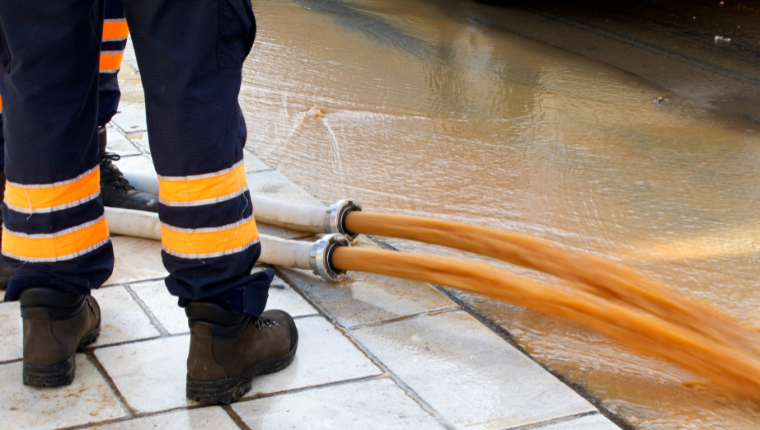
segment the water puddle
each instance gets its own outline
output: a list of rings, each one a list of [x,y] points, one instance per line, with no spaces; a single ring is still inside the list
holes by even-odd
[[[760,282],[756,277],[760,243],[760,170],[760,126],[716,115],[681,97],[603,64],[465,19],[454,21],[433,2],[390,0],[383,1],[263,0],[254,3],[259,29],[254,51],[246,64],[241,100],[249,127],[249,144],[262,159],[328,203],[347,196],[361,201],[367,210],[439,217],[532,234],[579,250],[619,260],[655,278],[703,298],[749,322],[760,321]],[[682,385],[694,376],[657,360],[639,356],[593,332],[507,304],[467,295],[465,300],[509,330],[528,352],[601,400],[605,406],[640,429],[757,428],[760,418],[751,408],[728,405],[719,398]],[[422,252],[432,248],[403,242],[403,248]],[[522,274],[546,280],[542,275],[512,268]],[[652,103],[658,96],[670,99],[668,104]]]

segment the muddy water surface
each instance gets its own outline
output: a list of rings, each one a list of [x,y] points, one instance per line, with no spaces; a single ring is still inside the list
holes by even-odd
[[[592,60],[452,15],[437,2],[398,0],[368,1],[254,1],[259,30],[253,52],[247,61],[241,100],[249,127],[249,143],[257,155],[327,203],[346,197],[358,198],[368,210],[441,217],[532,234],[583,251],[615,259],[731,311],[744,321],[760,323],[760,282],[756,277],[760,245],[760,126],[724,116],[634,76]],[[526,351],[590,393],[626,421],[641,429],[758,428],[760,418],[755,410],[728,404],[718,397],[681,386],[695,376],[656,360],[637,355],[591,331],[509,305],[471,295],[463,298],[510,331]],[[431,251],[414,243],[398,243],[407,250]],[[652,103],[659,95],[670,100],[665,105]],[[516,272],[543,279],[547,277],[514,268]]]

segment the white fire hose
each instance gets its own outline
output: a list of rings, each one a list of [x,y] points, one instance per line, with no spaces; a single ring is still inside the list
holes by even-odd
[[[332,265],[331,261],[332,251],[338,246],[350,246],[347,238],[340,234],[329,234],[314,243],[289,240],[260,234],[261,254],[259,261],[272,265],[291,268],[310,269],[316,274],[329,281],[335,281],[344,276],[345,272],[336,270]],[[161,225],[157,214],[141,211],[106,207],[105,211],[110,233],[156,240],[161,240]]]

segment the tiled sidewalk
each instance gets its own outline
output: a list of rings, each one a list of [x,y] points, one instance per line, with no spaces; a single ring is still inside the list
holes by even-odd
[[[77,355],[77,375],[71,387],[40,389],[21,385],[22,334],[18,303],[0,303],[0,428],[192,429],[196,428],[231,429],[481,429],[610,430],[618,428],[576,393],[429,285],[355,273],[340,283],[330,284],[303,270],[278,269],[267,307],[284,309],[294,316],[301,335],[298,353],[292,365],[283,371],[255,379],[252,391],[241,401],[229,406],[209,406],[186,400],[184,393],[189,336],[186,317],[160,281],[165,275],[158,242],[125,237],[113,237],[117,268],[105,287],[93,292],[103,310],[102,333],[97,342]],[[110,149],[125,157],[117,164],[124,170],[151,170],[143,107],[138,103],[125,103],[109,129]],[[279,172],[270,169],[252,154],[246,153],[246,170],[252,193],[302,204],[322,204]],[[308,235],[261,225],[261,233],[313,241]],[[127,94],[134,84],[128,57],[121,75]],[[363,238],[358,246],[377,246]]]

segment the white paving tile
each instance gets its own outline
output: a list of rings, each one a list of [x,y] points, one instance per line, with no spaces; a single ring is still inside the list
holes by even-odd
[[[151,150],[149,145],[149,141],[148,132],[139,131],[141,132],[129,133],[127,136],[132,143],[133,144],[140,149],[143,153],[147,154],[151,154]]]
[[[619,430],[620,428],[605,417],[599,414],[592,415],[587,415],[582,417],[540,427],[538,428],[541,430]]]
[[[96,426],[90,428],[93,430],[138,430],[149,429],[172,430],[193,430],[197,429],[230,430],[238,430],[239,428],[224,410],[219,407],[210,407],[206,408],[189,410],[183,410],[137,419],[110,424]]]
[[[152,161],[148,156],[141,155],[139,156],[135,156],[125,157],[118,161],[116,164],[122,172],[131,172],[149,175],[148,174],[155,176],[156,174]]]
[[[290,239],[303,237],[311,233],[292,230],[290,230],[257,222],[257,229],[260,235],[264,235],[273,236],[286,239]]]
[[[154,281],[145,283],[129,285],[138,297],[149,309],[159,322],[166,330],[169,334],[180,334],[189,332],[187,318],[183,309],[178,306],[178,298],[171,295],[168,291],[164,281]]]
[[[114,248],[115,260],[115,267],[112,275],[104,285],[122,284],[147,280],[152,280],[165,277],[169,274],[165,269],[161,260],[161,243],[157,241],[124,236],[117,236],[112,238]]]
[[[76,376],[71,386],[54,388],[33,388],[22,385],[22,362],[0,365],[0,427],[8,429],[45,429],[74,426],[94,422],[124,417],[126,415],[108,386],[91,362],[82,354],[76,354]]]
[[[142,153],[122,134],[114,127],[109,125],[106,129],[107,135],[107,151],[123,156],[138,155]]]
[[[318,311],[311,305],[299,294],[286,284],[282,279],[275,277],[270,288],[266,309],[280,309],[285,311],[294,317],[298,317],[318,314]]]
[[[376,366],[358,349],[330,323],[322,317],[310,317],[296,320],[296,324],[299,330],[299,343],[297,355],[293,363],[286,369],[277,373],[260,377],[254,384],[252,393],[269,393],[293,389],[382,374],[381,370]]]
[[[350,273],[345,280],[338,282],[328,282],[306,270],[282,269],[283,276],[292,282],[308,297],[319,305],[342,325],[346,327],[405,316],[455,305],[453,302],[426,284],[355,272]]]
[[[259,195],[292,203],[310,205],[324,206],[321,202],[282,174],[278,171],[269,170],[267,171],[247,174],[248,185],[251,193],[255,195]]]
[[[189,335],[165,338],[94,350],[95,354],[129,405],[140,413],[153,412],[195,404],[185,398],[186,362],[189,346]]]
[[[250,428],[260,430],[300,429],[304,428],[332,430],[376,429],[401,430],[443,429],[441,425],[410,398],[391,379],[383,379],[346,384],[234,404],[233,408]]]
[[[381,325],[363,327],[351,331],[362,344],[450,422],[460,428],[477,429],[501,429],[536,423],[595,410],[591,404],[469,315],[463,312],[449,312],[441,314],[418,317]]]
[[[121,103],[119,107],[119,112],[113,117],[112,122],[119,126],[127,134],[147,131],[147,120],[144,106],[140,104],[125,103]]]
[[[269,170],[270,168],[247,148],[244,149],[244,154],[245,172],[247,173],[264,171],[265,170]]]
[[[0,303],[0,362],[23,358],[23,331],[22,320],[20,316],[19,301]]]
[[[93,296],[99,303],[101,310],[101,333],[94,346],[100,346],[129,341],[158,337],[160,333],[153,325],[148,317],[134,300],[124,287],[111,287],[91,291]]]
[[[186,359],[189,348],[189,336],[178,336],[98,349],[94,352],[130,406],[143,413],[152,412],[194,404],[185,398]],[[269,393],[300,388],[381,374],[380,370],[344,336],[327,321],[319,316],[296,320],[299,331],[299,348],[294,362],[286,369],[277,373],[256,378],[251,393]]]

